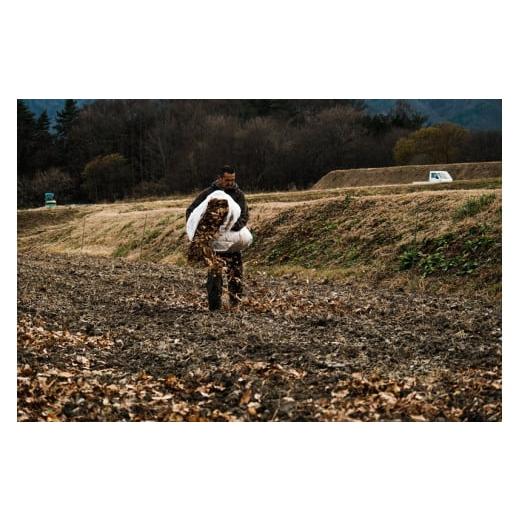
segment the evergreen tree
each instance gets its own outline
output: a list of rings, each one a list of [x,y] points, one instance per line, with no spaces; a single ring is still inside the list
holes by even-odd
[[[44,110],[38,119],[36,123],[36,131],[41,135],[50,135],[50,123],[49,118],[47,112],[47,110]]]
[[[71,130],[73,127],[79,115],[79,110],[76,101],[71,99],[65,101],[65,105],[63,110],[58,112],[56,118],[56,123],[54,127],[57,133],[57,137],[59,141],[66,141],[70,135]]]
[[[33,113],[29,110],[26,104],[23,100],[19,99],[17,101],[17,108],[18,130],[18,136],[23,135],[32,134],[35,128],[35,121]]]
[[[413,130],[417,130],[421,128],[428,118],[412,108],[412,106],[407,102],[403,100],[398,100],[392,109],[389,114],[389,118],[391,126]]]
[[[27,106],[24,101],[19,99],[17,102],[17,165],[19,177],[26,177],[32,175],[33,158],[32,156],[34,151],[36,127],[34,116]]]
[[[381,137],[386,135],[396,129],[411,131],[420,129],[427,120],[427,117],[417,111],[407,102],[403,100],[397,100],[388,114],[383,114],[379,113],[372,115],[365,115],[363,119],[363,123],[370,135]]]
[[[81,148],[83,145],[81,138],[75,132],[79,119],[79,115],[80,111],[75,100],[70,99],[65,101],[64,109],[58,112],[56,118],[56,123],[54,127],[56,131],[56,166],[60,166],[65,171],[71,174],[78,188],[80,181],[80,174],[84,165],[83,161],[81,160],[82,152]]]
[[[37,171],[43,171],[54,165],[56,161],[53,138],[50,132],[50,122],[46,109],[40,116],[36,122],[35,135],[35,150],[34,165]]]

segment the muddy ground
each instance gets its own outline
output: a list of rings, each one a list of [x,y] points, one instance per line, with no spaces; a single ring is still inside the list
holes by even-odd
[[[205,305],[204,271],[173,266],[94,257],[20,253],[18,260],[18,420],[90,421],[151,420],[340,421],[350,420],[449,421],[501,421],[501,310],[499,304],[468,300],[460,296],[447,297],[372,289],[347,283],[296,280],[246,271],[246,294],[240,311],[208,312]]]

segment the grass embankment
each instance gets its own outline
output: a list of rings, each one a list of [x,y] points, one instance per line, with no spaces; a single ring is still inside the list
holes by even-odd
[[[286,210],[256,230],[257,240],[254,248],[250,253],[251,263],[268,266],[276,274],[296,273],[325,278],[350,278],[391,287],[412,287],[437,292],[466,291],[475,295],[499,297],[501,288],[501,190],[472,190],[473,191],[431,192],[412,194],[353,197],[346,195],[343,199],[306,207],[297,207]]]
[[[274,274],[330,279],[338,278],[393,287],[422,289],[437,292],[461,291],[484,297],[499,297],[501,284],[501,199],[500,180],[460,181],[436,186],[394,186],[249,195],[252,227],[256,242],[244,256],[250,269],[266,270]],[[186,240],[184,229],[184,210],[191,199],[180,198],[157,201],[80,206],[64,208],[18,211],[19,250],[33,249],[76,254],[87,254],[185,264]]]
[[[334,170],[325,175],[314,185],[315,189],[377,185],[402,184],[428,180],[429,171],[434,170],[448,171],[452,176],[454,180],[470,180],[501,177],[502,161],[494,162],[462,163],[401,166],[374,168],[366,168],[343,170]]]

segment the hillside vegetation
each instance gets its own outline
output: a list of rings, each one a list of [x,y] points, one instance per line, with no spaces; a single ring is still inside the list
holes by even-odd
[[[501,192],[499,180],[475,180],[432,186],[394,186],[254,194],[248,197],[251,210],[250,226],[255,237],[254,245],[245,254],[246,269],[307,278],[351,280],[360,283],[438,292],[464,291],[472,295],[495,298],[500,295],[501,269]],[[184,212],[191,197],[164,200],[63,207],[54,209],[23,210],[18,212],[19,251],[41,251],[53,253],[82,254],[184,265],[187,246]]]
[[[45,111],[37,119],[23,100],[17,100],[17,196],[19,209],[41,206],[43,193],[53,192],[59,204],[96,203],[121,201],[146,197],[169,197],[201,189],[211,183],[221,167],[231,160],[238,173],[239,183],[246,192],[280,190],[307,189],[333,170],[419,163],[471,163],[502,160],[501,130],[472,130],[442,120],[432,125],[427,116],[415,110],[403,100],[399,100],[385,113],[371,113],[363,100],[101,100],[81,106],[74,99],[68,99],[53,124]],[[405,177],[395,180],[387,179],[382,184],[408,182]],[[363,174],[364,184],[381,184]],[[467,103],[456,101],[460,108]]]
[[[342,187],[367,186],[376,185],[405,184],[420,181],[428,181],[429,170],[441,170],[448,171],[452,176],[454,180],[463,180],[493,178],[501,178],[502,172],[502,161],[492,162],[464,163],[418,165],[400,166],[376,168],[363,168],[331,171],[320,179],[312,188],[317,189],[326,189]]]

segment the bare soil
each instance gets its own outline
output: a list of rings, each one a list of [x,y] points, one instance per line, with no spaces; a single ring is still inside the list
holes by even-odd
[[[205,271],[170,265],[98,257],[31,252],[18,255],[18,420],[23,421],[136,421],[140,420],[341,421],[351,420],[374,421],[501,421],[501,312],[498,304],[469,299],[459,295],[449,297],[379,289],[370,290],[350,282],[307,281],[289,277],[271,277],[259,272],[246,272],[246,295],[239,311],[208,312],[205,300]]]

